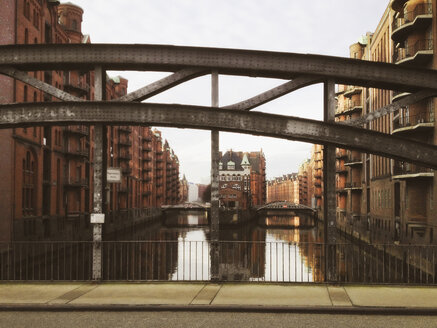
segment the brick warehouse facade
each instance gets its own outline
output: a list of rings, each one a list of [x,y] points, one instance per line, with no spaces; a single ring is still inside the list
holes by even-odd
[[[0,146],[3,156],[0,166],[0,210],[3,214],[0,224],[0,240],[42,240],[46,239],[75,240],[90,238],[88,214],[92,208],[93,138],[93,126],[31,127],[0,130]],[[150,208],[158,207],[164,204],[176,204],[179,200],[179,163],[177,157],[159,132],[148,127],[107,126],[108,145],[107,150],[108,166],[122,168],[122,180],[121,184],[108,184],[105,208],[108,215],[108,223],[140,216],[150,212]],[[0,12],[0,44],[77,43],[90,43],[90,37],[81,33],[83,9],[71,3],[62,4],[52,0],[4,0]],[[94,99],[94,79],[93,72],[46,71],[29,73],[34,77],[83,99]],[[0,75],[0,103],[57,101],[42,92],[13,79]],[[128,81],[121,77],[107,78],[105,98],[109,100],[126,94]]]

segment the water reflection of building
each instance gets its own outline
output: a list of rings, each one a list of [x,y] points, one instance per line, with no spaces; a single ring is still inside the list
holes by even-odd
[[[265,234],[265,230],[258,230],[255,225],[250,225],[246,227],[241,227],[237,230],[224,230],[220,232],[221,247],[220,250],[220,276],[222,280],[234,281],[242,279],[246,281],[251,280],[260,280],[264,279],[265,273],[265,259],[266,253]]]
[[[268,229],[267,233],[269,236],[269,240],[288,243],[288,255],[292,253],[293,257],[297,252],[299,254],[297,263],[289,263],[290,270],[293,270],[295,265],[300,265],[299,260],[301,261],[303,266],[307,268],[311,274],[311,278],[316,282],[324,281],[324,255],[323,236],[322,231],[316,228],[312,229],[291,229],[287,230],[283,229]]]

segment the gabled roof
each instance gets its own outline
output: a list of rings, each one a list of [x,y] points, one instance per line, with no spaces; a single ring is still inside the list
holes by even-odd
[[[243,166],[242,168],[241,163],[242,159],[240,157],[241,152],[234,152],[231,150],[229,151],[227,151],[220,159],[221,164],[222,162],[222,170],[228,170],[227,164],[231,161],[234,163],[235,163],[235,167],[234,171],[244,171]]]

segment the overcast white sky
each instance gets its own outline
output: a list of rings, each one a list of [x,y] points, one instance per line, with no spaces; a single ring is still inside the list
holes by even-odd
[[[126,43],[161,44],[250,49],[331,55],[349,57],[349,47],[368,31],[374,31],[390,0],[315,0],[309,1],[287,0],[170,0],[163,1],[147,0],[112,1],[104,0],[71,0],[84,9],[82,32],[90,35],[92,43]],[[220,132],[220,150],[265,151],[267,166],[267,179],[296,171],[301,163],[310,156],[311,144],[300,143],[270,138]],[[210,133],[205,131],[181,129],[159,128],[180,159],[180,171],[190,182],[209,183],[210,169]],[[322,99],[322,85],[315,85],[278,99],[255,109],[258,111],[316,119],[322,119],[323,114]],[[281,80],[220,76],[220,106],[224,106],[250,97],[285,82]],[[205,76],[186,83],[147,100],[149,102],[176,103],[210,106],[210,76]],[[121,75],[129,80],[129,93],[168,74],[169,73],[108,72],[112,75]]]

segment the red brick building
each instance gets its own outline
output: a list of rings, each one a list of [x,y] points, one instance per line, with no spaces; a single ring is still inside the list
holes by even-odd
[[[292,203],[299,204],[299,182],[297,173],[290,174],[284,175],[282,177],[278,177],[271,180],[267,182],[267,203],[278,201],[287,201]]]
[[[0,130],[0,147],[3,155],[0,164],[0,210],[3,214],[0,223],[0,240],[25,239],[85,239],[89,237],[89,214],[92,209],[92,182],[94,141],[94,131],[92,126],[79,125],[73,126],[31,127]],[[108,184],[105,209],[109,217],[116,218],[123,212],[129,217],[141,215],[144,209],[178,202],[179,184],[179,165],[177,157],[166,143],[162,143],[160,131],[152,131],[149,127],[107,126],[107,161],[109,167],[121,167],[123,181],[119,184]],[[90,43],[90,37],[81,33],[83,9],[71,3],[61,4],[53,0],[3,0],[0,12],[0,44],[79,43]],[[78,97],[89,100],[94,99],[94,72],[62,71],[29,72],[34,77]],[[13,79],[0,75],[0,103],[57,101],[53,97]],[[106,99],[114,99],[126,94],[128,81],[120,77],[106,78]]]
[[[249,153],[237,152],[229,150],[224,155],[220,154],[219,168],[220,178],[219,186],[220,194],[220,205],[225,207],[234,208],[248,208],[253,206],[265,204],[266,200],[266,179],[265,170],[266,164],[264,155],[262,151]]]

